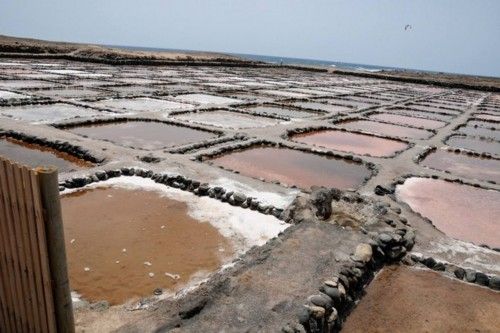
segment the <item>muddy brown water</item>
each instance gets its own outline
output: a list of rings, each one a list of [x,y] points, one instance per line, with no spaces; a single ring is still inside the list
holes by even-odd
[[[93,164],[84,160],[75,157],[66,153],[58,151],[54,149],[34,144],[30,144],[11,138],[0,138],[0,155],[15,162],[34,168],[40,166],[54,166],[58,168],[59,172],[64,172],[73,171],[82,168],[92,167]]]
[[[500,230],[498,226],[500,213],[500,192],[456,183],[447,182],[443,180],[413,177],[406,180],[403,185],[398,185],[396,189],[396,196],[398,200],[405,202],[415,211],[430,219],[437,228],[451,237],[479,244],[485,244],[491,247],[500,247]]]
[[[464,154],[451,152],[439,149],[429,154],[421,163],[421,165],[440,170],[447,171],[456,176],[474,179],[495,181],[495,182],[500,183],[500,160],[492,159],[487,159],[478,157],[470,156]]]
[[[375,137],[375,136],[332,130],[325,130],[321,131],[310,132],[296,135],[292,137],[292,140],[308,144],[312,144],[341,151],[350,152],[357,154],[370,154],[371,156],[382,157],[392,156],[397,152],[408,148],[408,145],[402,142],[394,140]]]
[[[253,147],[226,154],[215,158],[211,160],[215,165],[219,165],[239,172],[244,175],[256,178],[262,178],[268,181],[278,181],[290,185],[295,185],[304,189],[309,189],[311,186],[318,185],[343,189],[359,187],[363,182],[365,178],[371,176],[371,172],[363,165],[334,158],[287,148],[259,147]]]
[[[461,136],[451,136],[446,142],[446,144],[452,147],[462,148],[467,149],[481,153],[486,152],[491,154],[495,154],[500,155],[500,142],[495,141],[491,140],[486,140],[477,138],[473,138]]]
[[[215,134],[182,126],[177,126],[159,122],[133,121],[127,121],[123,122],[115,122],[68,128],[67,130],[73,133],[96,139],[104,139],[121,145],[150,150],[159,149],[170,146],[192,143],[215,137]]]
[[[382,270],[366,289],[366,294],[345,321],[342,332],[497,332],[500,325],[500,293],[487,289],[463,283],[443,276],[436,272],[411,268],[403,266],[391,266]]]
[[[174,291],[182,287],[195,275],[215,271],[232,252],[232,248],[228,241],[212,225],[195,220],[188,215],[186,203],[163,197],[158,192],[126,189],[115,187],[105,187],[78,191],[61,196],[62,213],[65,224],[65,236],[71,288],[90,301],[106,300],[113,304],[120,304],[134,298],[151,296],[156,288]]]
[[[445,122],[429,119],[419,118],[407,116],[393,114],[387,113],[378,113],[370,116],[368,118],[379,120],[400,124],[412,126],[417,127],[422,127],[428,129],[436,129],[445,126],[446,124]]]
[[[426,130],[414,128],[407,127],[399,125],[390,124],[373,121],[363,120],[355,120],[353,121],[348,121],[337,123],[336,125],[343,128],[357,130],[361,130],[369,132],[378,134],[391,136],[396,137],[402,137],[416,139],[425,139],[429,138],[434,134]]]

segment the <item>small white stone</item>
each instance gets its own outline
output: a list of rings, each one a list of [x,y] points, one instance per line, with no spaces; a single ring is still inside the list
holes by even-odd
[[[70,242],[72,245],[75,241],[74,237],[73,240],[72,238]]]
[[[116,260],[115,263],[118,264],[121,262],[118,260]]]
[[[89,272],[90,270],[90,268],[89,267],[85,267],[84,270],[85,272]]]
[[[165,227],[165,225],[163,225],[162,224],[161,229],[164,229]]]
[[[128,249],[124,248],[122,250],[123,253],[127,252],[127,250]]]
[[[154,277],[155,274],[152,272],[151,272],[148,274],[150,278]]]
[[[165,276],[169,277],[175,280],[179,279],[180,277],[181,276],[177,274],[173,274],[166,272],[165,271]]]
[[[148,266],[152,266],[152,263],[148,261],[146,261],[145,260],[144,265]]]

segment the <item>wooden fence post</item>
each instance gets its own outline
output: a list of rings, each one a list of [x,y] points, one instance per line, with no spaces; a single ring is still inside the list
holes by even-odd
[[[36,169],[39,185],[44,218],[51,275],[55,315],[57,324],[57,332],[62,333],[73,333],[75,330],[71,296],[70,291],[65,246],[64,233],[59,195],[58,175],[56,167],[42,167]]]

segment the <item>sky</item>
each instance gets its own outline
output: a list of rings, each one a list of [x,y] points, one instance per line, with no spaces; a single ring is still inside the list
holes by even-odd
[[[104,44],[241,53],[325,60],[500,77],[500,0],[494,0],[262,0],[31,0],[0,0],[0,34],[51,40]],[[404,29],[408,23],[412,29]]]

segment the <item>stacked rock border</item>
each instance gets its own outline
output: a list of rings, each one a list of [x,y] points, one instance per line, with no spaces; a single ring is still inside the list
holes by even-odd
[[[44,147],[50,148],[61,152],[66,153],[77,158],[96,164],[100,164],[104,162],[104,158],[100,158],[93,155],[86,149],[82,147],[71,144],[67,142],[58,140],[52,141],[42,138],[13,131],[2,131],[0,128],[0,139],[3,135],[3,137],[12,138],[23,142],[29,144],[35,144]]]
[[[146,170],[141,168],[129,167],[123,167],[123,168],[104,171],[98,171],[91,175],[71,178],[59,183],[59,191],[61,192],[67,189],[78,189],[90,184],[95,183],[122,176],[135,176],[152,179],[155,182],[174,188],[190,192],[198,196],[206,196],[241,208],[254,210],[266,215],[272,215],[282,220],[282,216],[283,209],[261,203],[257,198],[249,197],[242,193],[227,190],[220,186],[211,186],[207,183],[202,183],[199,181],[188,178],[178,174],[155,173],[151,170]]]

